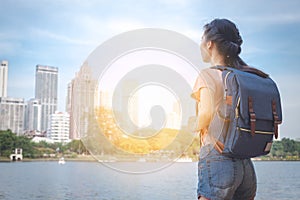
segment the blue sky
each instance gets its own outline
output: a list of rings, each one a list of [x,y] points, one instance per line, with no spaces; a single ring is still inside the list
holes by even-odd
[[[203,25],[215,18],[227,18],[233,20],[239,28],[244,41],[241,55],[247,63],[266,71],[278,84],[281,93],[284,113],[284,122],[281,128],[281,137],[300,138],[300,126],[298,126],[298,113],[300,109],[300,95],[299,91],[300,75],[300,70],[298,66],[300,62],[300,4],[299,0],[279,1],[269,0],[263,1],[255,0],[249,1],[227,0],[170,0],[136,1],[128,0],[106,1],[60,0],[56,1],[44,0],[2,0],[0,4],[0,60],[4,59],[9,61],[9,87],[8,95],[14,97],[22,97],[27,100],[34,96],[35,65],[41,64],[59,67],[59,109],[64,110],[67,83],[72,79],[90,53],[100,44],[113,36],[132,29],[149,27],[169,29],[184,34],[199,44]]]

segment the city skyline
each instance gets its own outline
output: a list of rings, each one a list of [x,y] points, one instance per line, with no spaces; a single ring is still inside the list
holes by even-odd
[[[97,80],[93,79],[92,72],[86,61],[76,75],[68,85],[68,93],[66,107],[66,111],[72,116],[68,116],[68,138],[77,139],[82,137],[87,134],[87,130],[90,114],[86,115],[83,113],[93,113],[97,106],[115,110],[121,114],[122,122],[121,127],[130,132],[134,132],[141,128],[153,128],[156,130],[163,128],[180,129],[181,119],[180,115],[181,111],[179,102],[170,95],[157,86],[149,86],[141,88],[131,96],[132,89],[139,87],[139,80],[130,79],[125,81],[119,94],[117,102],[121,106],[112,108],[112,91],[98,91],[97,86]],[[52,120],[58,118],[62,121],[67,114],[57,110],[57,80],[59,68],[45,65],[36,65],[36,73],[35,96],[27,100],[23,98],[2,97],[1,102],[2,110],[10,111],[9,106],[21,110],[14,113],[9,112],[5,118],[12,118],[10,119],[5,119],[1,116],[1,130],[7,129],[11,129],[19,135],[30,135],[43,136],[55,140],[68,140],[62,136],[56,136],[59,134],[65,134],[63,129],[58,131],[62,133],[56,133],[58,121]],[[151,117],[150,110],[154,106],[161,104],[166,113],[164,117],[161,112],[156,113],[151,110]],[[155,100],[147,101],[147,94],[157,93]],[[8,61],[2,61],[5,65],[5,75],[9,70]],[[7,92],[7,84],[3,91]],[[1,81],[8,78],[2,77]],[[4,105],[8,104],[6,110]],[[127,112],[129,116],[124,117]],[[173,99],[173,106],[170,101]],[[124,118],[129,119],[124,121]],[[7,124],[2,122],[7,121]],[[164,105],[161,103],[165,101]]]
[[[36,65],[35,84],[35,96],[26,101],[25,98],[7,97],[8,85],[7,83],[8,79],[8,73],[10,69],[7,60],[1,60],[0,76],[1,89],[0,104],[0,130],[10,130],[18,136],[25,135],[32,137],[40,136],[45,137],[51,140],[65,143],[70,141],[69,127],[70,121],[69,113],[57,111],[57,84],[58,68],[44,65]]]
[[[300,98],[298,84],[300,79],[299,60],[299,48],[300,16],[298,10],[300,2],[296,0],[285,2],[276,2],[269,0],[263,2],[256,0],[249,2],[233,1],[229,3],[225,1],[186,1],[178,0],[174,1],[164,0],[134,3],[135,7],[131,7],[132,1],[126,4],[97,1],[84,2],[78,1],[61,1],[57,2],[29,0],[25,2],[19,1],[15,2],[5,1],[1,3],[0,12],[0,50],[0,60],[8,60],[12,69],[8,75],[8,96],[15,97],[22,97],[27,100],[34,96],[34,76],[35,66],[40,63],[45,65],[56,66],[61,70],[58,80],[58,110],[64,110],[67,91],[67,85],[92,51],[99,45],[108,39],[123,32],[139,28],[153,27],[173,30],[189,37],[196,42],[200,44],[203,25],[215,18],[228,18],[236,23],[244,40],[241,57],[250,65],[261,69],[270,75],[277,83],[282,96],[283,114],[283,123],[280,127],[280,137],[299,138],[300,129],[297,125],[297,116],[295,111],[300,109]],[[241,10],[237,8],[246,8]]]

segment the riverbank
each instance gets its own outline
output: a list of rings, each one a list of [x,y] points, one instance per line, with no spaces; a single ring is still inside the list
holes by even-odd
[[[96,159],[91,155],[79,155],[76,157],[64,157],[65,159],[65,161],[80,162],[140,162],[140,160],[126,158],[120,159],[115,159],[117,158],[111,159],[107,158],[103,159],[100,161]],[[263,157],[259,157],[257,158],[252,158],[252,161],[258,162],[261,161],[300,161],[300,159],[296,159],[294,158],[290,159],[284,158],[275,158]],[[49,162],[53,161],[57,162],[59,159],[59,157],[55,157],[53,158],[25,158],[21,161],[24,162]],[[0,162],[12,162],[9,158],[5,157],[0,157]],[[146,160],[143,162],[159,162],[164,160]],[[197,160],[193,160],[193,162],[198,162]]]
[[[79,156],[72,158],[73,157],[68,158],[68,157],[64,159],[67,161],[85,162],[98,162],[97,160],[90,155],[84,155],[86,156],[79,155]],[[59,157],[54,157],[52,158],[25,158],[21,161],[24,162],[41,162],[54,161],[58,161],[59,159]],[[6,157],[0,157],[0,162],[10,162],[12,161],[8,158]]]
[[[300,157],[296,156],[279,157],[268,156],[264,156],[260,157],[252,158],[253,161],[300,161]]]

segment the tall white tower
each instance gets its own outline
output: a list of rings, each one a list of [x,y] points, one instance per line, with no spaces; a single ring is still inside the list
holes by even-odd
[[[3,60],[1,61],[0,70],[0,97],[7,97],[7,89],[8,73],[8,61]]]
[[[98,94],[96,93],[98,86],[98,81],[94,77],[91,68],[86,61],[81,67],[80,71],[76,75],[76,76],[72,81],[68,87],[70,92],[70,100],[69,98],[70,104],[69,106],[70,110],[70,139],[79,139],[85,136],[88,132],[90,119],[94,117],[94,109],[95,103],[99,102],[98,98]]]
[[[58,79],[58,68],[56,67],[45,66],[41,65],[37,65],[36,68],[35,90],[35,99],[39,99],[41,103],[42,107],[41,116],[41,130],[42,132],[47,131],[50,117],[50,115],[54,113],[57,109],[57,101]]]

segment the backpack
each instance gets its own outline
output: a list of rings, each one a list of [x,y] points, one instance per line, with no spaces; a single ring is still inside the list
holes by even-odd
[[[268,75],[264,76],[260,73],[261,71],[251,68],[245,68],[245,70],[240,70],[228,67],[221,66],[211,67],[222,71],[222,75],[224,90],[224,97],[222,105],[218,109],[218,117],[222,116],[224,117],[225,125],[222,130],[223,141],[217,140],[215,147],[221,153],[230,157],[243,159],[265,155],[269,153],[272,145],[273,137],[278,138],[278,126],[282,121],[282,114],[280,96],[278,89],[275,83]]]

